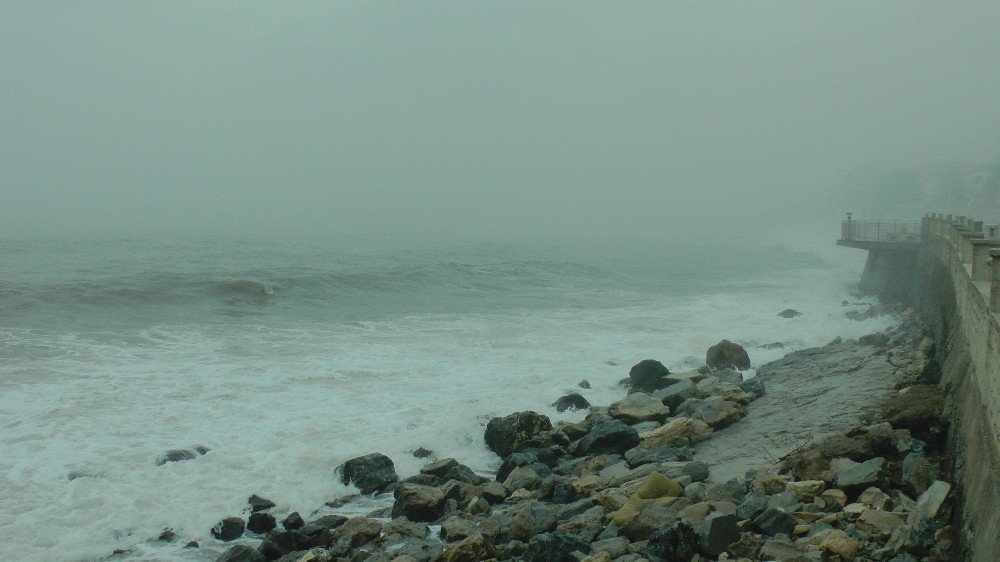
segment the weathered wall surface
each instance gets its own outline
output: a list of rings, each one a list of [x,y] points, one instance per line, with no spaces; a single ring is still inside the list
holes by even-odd
[[[934,216],[925,218],[913,300],[929,323],[937,341],[938,358],[942,365],[941,386],[947,397],[947,413],[951,421],[949,448],[955,456],[955,473],[964,527],[961,538],[972,560],[995,561],[1000,554],[1000,327],[997,314],[1000,310],[1000,240],[986,240],[970,228],[975,225],[968,220],[954,221]],[[992,250],[999,254],[995,259],[989,260]]]

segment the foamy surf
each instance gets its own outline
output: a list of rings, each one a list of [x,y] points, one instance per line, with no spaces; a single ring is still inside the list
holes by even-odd
[[[825,344],[834,336],[855,337],[886,327],[889,319],[846,320],[842,303],[856,275],[858,263],[845,262],[716,280],[707,274],[703,291],[650,290],[647,277],[618,296],[584,273],[566,274],[555,290],[591,296],[545,307],[465,306],[465,311],[374,314],[368,319],[297,320],[294,308],[279,317],[285,292],[280,284],[259,319],[243,322],[138,323],[136,329],[72,331],[7,325],[0,330],[4,376],[0,378],[0,432],[4,453],[0,461],[0,559],[100,559],[121,548],[132,558],[212,559],[225,547],[208,532],[221,517],[241,513],[253,492],[277,501],[276,513],[326,511],[325,502],[353,491],[337,482],[333,468],[350,457],[376,451],[392,457],[401,476],[416,473],[424,462],[410,455],[417,446],[433,450],[438,457],[454,456],[484,474],[495,470],[499,460],[482,445],[483,426],[488,417],[531,408],[557,419],[580,419],[582,412],[558,414],[549,404],[568,390],[580,390],[593,404],[606,404],[622,396],[617,383],[640,359],[657,358],[673,370],[687,370],[703,362],[705,348],[724,337],[746,345],[756,366],[780,357],[792,349]],[[200,445],[211,451],[191,460],[157,465],[165,450]],[[530,284],[530,275],[509,273],[519,280],[510,300]],[[154,541],[168,527],[181,539],[175,544]],[[804,313],[796,319],[779,318],[776,313],[791,306]],[[377,498],[347,508],[359,513],[380,504]],[[438,294],[430,288],[411,291],[412,300]],[[480,279],[503,285],[493,270]],[[190,539],[200,542],[200,549],[182,548]],[[576,387],[583,378],[592,384],[588,391]],[[556,283],[544,274],[535,284]]]

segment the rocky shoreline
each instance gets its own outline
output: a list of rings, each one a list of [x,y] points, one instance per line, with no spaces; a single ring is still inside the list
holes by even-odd
[[[654,359],[637,363],[623,382],[629,394],[607,407],[591,407],[580,394],[563,396],[553,406],[590,409],[583,422],[552,424],[548,417],[529,410],[490,420],[484,434],[485,444],[503,460],[495,476],[488,479],[452,458],[432,460],[418,474],[399,479],[391,459],[377,453],[349,460],[338,468],[340,478],[364,494],[394,494],[392,507],[354,518],[331,513],[306,522],[298,513],[284,514],[279,524],[271,501],[252,495],[248,503],[249,516],[224,518],[212,531],[217,539],[257,538],[260,545],[234,544],[217,559],[221,562],[253,561],[450,562],[490,560],[627,562],[709,560],[890,560],[895,562],[958,559],[953,529],[948,459],[943,450],[946,430],[931,341],[912,312],[902,311],[900,324],[884,333],[797,352],[761,368],[755,378],[744,380],[739,370],[751,367],[745,349],[724,340],[706,352],[706,366],[687,373],[672,373]],[[327,504],[335,509],[358,499],[349,497]]]

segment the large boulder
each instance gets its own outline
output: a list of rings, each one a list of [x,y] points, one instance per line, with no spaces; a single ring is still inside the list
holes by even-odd
[[[651,359],[646,359],[638,363],[631,368],[629,374],[629,380],[631,388],[641,391],[651,392],[667,385],[662,380],[671,373],[661,362]]]
[[[548,431],[552,429],[552,424],[548,417],[532,411],[522,411],[502,417],[490,419],[484,434],[484,439],[488,447],[501,457],[505,457],[520,449],[526,441],[543,431]]]
[[[383,490],[399,480],[394,468],[393,461],[386,456],[379,453],[374,453],[367,455],[350,459],[338,467],[342,483],[349,485],[353,484],[358,487],[362,494],[372,494]]]
[[[728,340],[724,339],[717,344],[712,346],[707,350],[706,357],[706,364],[715,369],[720,369],[731,368],[741,370],[747,370],[752,366],[748,355],[745,349],[741,346]]]
[[[411,484],[400,484],[394,491],[395,500],[391,514],[393,518],[398,517],[405,517],[411,521],[434,521],[442,517],[445,505],[445,495],[443,491],[434,487]]]
[[[639,392],[628,395],[625,399],[612,403],[608,409],[608,414],[612,417],[620,420],[630,425],[650,421],[662,422],[670,413],[670,408],[666,406],[658,399],[648,394]]]
[[[618,420],[597,423],[588,433],[575,443],[575,455],[580,456],[607,453],[621,454],[637,445],[640,441],[638,433],[634,428]]]

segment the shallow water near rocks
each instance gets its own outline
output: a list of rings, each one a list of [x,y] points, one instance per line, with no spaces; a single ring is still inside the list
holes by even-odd
[[[347,458],[376,451],[391,456],[401,477],[416,473],[425,461],[410,455],[419,446],[457,459],[486,474],[500,463],[482,444],[483,429],[489,417],[532,408],[555,419],[581,419],[583,412],[558,413],[549,404],[568,390],[580,391],[592,404],[607,404],[624,396],[617,383],[639,359],[656,358],[675,371],[700,366],[708,346],[726,338],[746,345],[755,366],[777,359],[789,351],[884,329],[891,319],[846,320],[841,303],[855,287],[864,255],[835,251],[822,255],[785,249],[674,248],[656,244],[526,245],[475,244],[420,247],[362,241],[182,240],[3,242],[5,269],[0,280],[0,534],[0,560],[94,560],[124,548],[128,559],[213,559],[227,546],[211,538],[209,529],[224,516],[246,514],[248,497],[255,493],[275,501],[278,519],[294,509],[304,516],[330,511],[323,503],[353,491],[337,482],[333,469]],[[195,459],[156,465],[165,451],[202,445],[211,450]],[[345,506],[338,513],[365,513],[392,500],[384,496]],[[178,533],[177,543],[152,542],[166,527]],[[804,313],[787,320],[776,315],[788,307]],[[203,548],[182,548],[193,539]],[[592,389],[575,386],[586,378]]]

